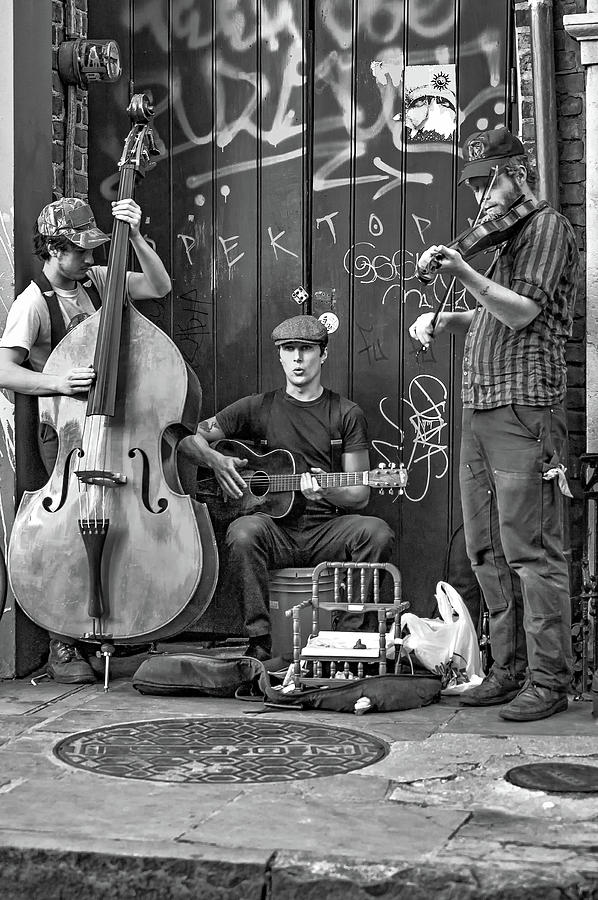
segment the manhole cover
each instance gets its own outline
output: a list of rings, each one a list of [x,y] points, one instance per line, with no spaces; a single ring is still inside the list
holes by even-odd
[[[536,763],[515,767],[508,771],[505,776],[506,780],[517,786],[529,789],[550,792],[598,792],[598,766],[564,763]]]
[[[60,741],[54,748],[55,755],[65,763],[90,772],[117,777],[154,781],[230,783],[253,782],[280,782],[341,774],[373,764],[386,755],[387,745],[378,739],[346,729],[307,723],[286,723],[257,719],[194,718],[144,721],[116,725],[76,734]]]

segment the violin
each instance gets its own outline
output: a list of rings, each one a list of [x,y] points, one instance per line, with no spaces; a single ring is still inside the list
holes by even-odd
[[[219,569],[215,537],[207,508],[183,492],[176,463],[176,446],[182,437],[195,432],[201,413],[201,384],[171,339],[129,303],[125,289],[130,225],[117,219],[113,228],[102,307],[67,333],[51,354],[43,371],[58,373],[93,362],[97,377],[89,395],[40,397],[39,418],[58,434],[58,454],[48,483],[38,491],[24,493],[14,523],[9,548],[8,565],[13,592],[26,614],[44,629],[66,637],[111,648],[113,643],[139,644],[178,634],[202,614],[212,597]],[[135,181],[151,167],[151,157],[155,152],[151,128],[153,111],[147,95],[135,94],[128,109],[132,123],[119,164],[118,200],[133,196]]]
[[[475,223],[445,245],[449,248],[458,251],[463,258],[467,260],[479,253],[495,248],[514,237],[530,215],[546,204],[533,198],[529,198],[515,203],[506,213],[498,217]],[[416,273],[419,280],[423,283],[428,284],[432,282],[436,272],[440,267],[440,255],[434,254],[427,266],[421,267],[418,262]]]

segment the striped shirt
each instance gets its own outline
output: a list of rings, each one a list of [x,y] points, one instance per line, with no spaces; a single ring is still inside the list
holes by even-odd
[[[565,343],[572,330],[574,304],[576,296],[579,256],[572,227],[566,218],[548,206],[541,206],[523,226],[520,232],[502,247],[492,273],[493,281],[535,301],[541,310],[532,322],[521,330],[514,330],[502,323],[483,306],[477,305],[466,337],[463,358],[463,406],[478,409],[489,409],[511,404],[546,406],[564,400],[566,391]]]

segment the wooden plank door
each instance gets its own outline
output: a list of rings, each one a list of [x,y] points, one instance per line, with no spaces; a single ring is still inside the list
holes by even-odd
[[[145,303],[143,311],[171,335],[203,384],[205,417],[242,395],[280,384],[280,368],[268,334],[281,318],[310,310],[336,324],[325,369],[327,383],[361,404],[369,421],[372,463],[404,463],[410,476],[405,493],[373,497],[370,510],[388,521],[397,533],[396,562],[403,573],[405,594],[418,612],[430,613],[450,532],[460,520],[457,473],[460,426],[460,342],[443,336],[432,353],[418,354],[408,336],[408,325],[423,310],[435,310],[445,291],[441,278],[426,288],[414,278],[415,259],[429,243],[448,240],[474,216],[473,200],[457,183],[461,139],[477,129],[510,123],[509,93],[511,1],[481,4],[476,0],[150,0],[89,0],[89,34],[116,37],[124,57],[124,78],[115,86],[92,86],[89,98],[89,195],[101,225],[109,228],[109,205],[116,182],[114,173],[128,125],[125,109],[130,89],[152,92],[156,111],[155,126],[163,156],[138,190],[145,230],[172,273],[173,291],[169,299]],[[458,290],[452,302],[464,309],[472,300]]]
[[[460,520],[457,467],[460,433],[460,342],[442,337],[432,352],[420,353],[410,340],[407,326],[422,312],[436,309],[448,286],[439,278],[427,288],[415,278],[416,257],[430,244],[448,240],[467,225],[474,213],[473,198],[455,184],[460,167],[459,144],[471,132],[509,122],[508,95],[510,4],[445,0],[341,3],[323,1],[316,4],[315,27],[313,181],[313,292],[316,313],[333,306],[340,325],[332,339],[329,372],[336,387],[348,393],[366,412],[370,431],[372,464],[405,464],[409,478],[405,493],[374,497],[370,509],[390,522],[397,535],[396,561],[403,574],[405,595],[419,611],[433,609],[435,582],[442,577],[445,551],[452,530]],[[458,289],[453,301],[455,308],[466,308],[472,300]]]

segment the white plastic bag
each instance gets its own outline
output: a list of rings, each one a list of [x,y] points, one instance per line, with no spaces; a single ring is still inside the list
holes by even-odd
[[[462,685],[455,685],[461,689],[467,688],[480,683],[483,677],[481,658],[476,631],[466,606],[459,593],[448,583],[439,581],[436,590],[436,599],[441,618],[421,618],[411,613],[404,613],[401,618],[402,624],[408,626],[409,632],[403,639],[403,646],[408,652],[413,652],[417,660],[426,668],[433,672],[448,668],[452,662],[457,668],[464,669],[468,681]]]

